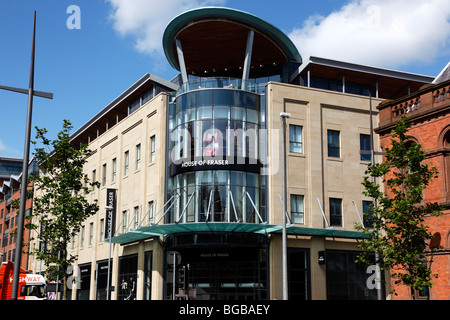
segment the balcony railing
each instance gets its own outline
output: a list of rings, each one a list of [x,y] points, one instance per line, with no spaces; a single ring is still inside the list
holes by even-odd
[[[191,80],[181,85],[176,94],[177,96],[185,92],[201,89],[216,88],[234,89],[243,90],[260,94],[265,93],[265,89],[266,83],[256,83],[253,81],[243,81],[242,79],[234,78],[220,78],[200,78]]]
[[[411,116],[428,111],[432,109],[436,109],[450,104],[450,86],[448,82],[444,82],[444,83],[433,86],[426,87],[406,97],[393,101],[387,101],[382,103],[379,107],[380,110],[387,109],[386,112],[380,111],[380,126],[391,123],[402,116]]]

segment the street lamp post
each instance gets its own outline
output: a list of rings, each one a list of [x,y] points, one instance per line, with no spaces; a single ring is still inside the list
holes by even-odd
[[[44,92],[34,91],[34,71],[35,49],[36,12],[34,10],[33,33],[32,41],[31,62],[29,84],[28,90],[24,89],[2,86],[0,88],[1,89],[26,94],[28,94],[28,99],[27,116],[25,138],[24,153],[21,185],[20,206],[18,220],[17,238],[16,249],[14,259],[14,267],[11,300],[17,300],[20,269],[21,258],[23,238],[23,233],[25,212],[27,187],[30,143],[31,128],[32,116],[33,96],[38,96],[50,99],[53,99],[53,94]]]
[[[286,172],[286,118],[290,117],[289,113],[281,112],[280,116],[282,123],[282,180],[283,178],[282,185],[283,210],[282,213],[282,265],[283,287],[283,300],[288,300],[288,292],[287,269],[287,243],[286,220],[287,204],[286,189],[286,179],[287,181]]]
[[[108,221],[111,221],[108,223],[109,245],[109,249],[108,266],[107,285],[107,295],[106,300],[110,300],[110,283],[111,265],[111,261],[112,241],[112,222],[111,224],[112,215],[114,208],[115,207],[109,206],[105,206],[105,209],[108,211],[109,217]]]

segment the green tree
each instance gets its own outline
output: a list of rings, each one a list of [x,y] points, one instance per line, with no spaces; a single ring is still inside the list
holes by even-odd
[[[392,133],[391,146],[385,149],[385,160],[381,163],[368,166],[362,183],[365,188],[363,194],[375,199],[368,214],[374,228],[356,226],[368,235],[368,239],[363,240],[360,244],[363,253],[358,257],[358,261],[370,264],[379,263],[382,270],[390,270],[394,283],[409,286],[411,293],[411,298],[414,299],[414,293],[426,287],[431,287],[433,283],[432,278],[438,275],[433,275],[424,255],[426,243],[433,237],[424,223],[425,217],[430,215],[437,216],[441,214],[442,208],[436,203],[424,203],[423,192],[429,184],[437,175],[437,168],[425,162],[425,152],[420,145],[413,142],[412,138],[407,133],[412,124],[405,116],[397,124]],[[377,177],[382,181],[384,188],[375,182]]]
[[[85,144],[76,149],[71,143],[70,136],[71,124],[69,120],[64,120],[62,131],[57,135],[57,139],[51,141],[46,138],[47,130],[36,127],[37,132],[36,137],[42,147],[35,147],[34,155],[41,173],[32,175],[30,179],[34,180],[35,192],[32,215],[28,219],[27,228],[35,231],[36,236],[34,239],[41,245],[37,248],[30,249],[30,254],[34,254],[38,259],[43,261],[46,267],[46,277],[51,280],[62,279],[64,289],[62,298],[67,299],[68,276],[66,270],[78,257],[69,253],[67,249],[69,244],[80,230],[82,223],[89,217],[95,214],[99,209],[96,201],[89,203],[84,196],[99,182],[91,182],[83,173],[83,167],[90,152]],[[31,142],[37,146],[37,141]],[[51,152],[47,152],[50,148]]]

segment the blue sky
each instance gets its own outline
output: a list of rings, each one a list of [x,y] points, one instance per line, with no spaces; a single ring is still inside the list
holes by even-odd
[[[169,80],[177,74],[170,66],[162,53],[161,40],[164,28],[173,17],[185,10],[206,5],[226,6],[252,13],[273,24],[291,37],[305,61],[311,55],[428,75],[436,76],[450,60],[450,7],[447,0],[322,0],[318,1],[280,0],[273,1],[249,0],[26,0],[1,0],[0,5],[0,85],[28,88],[33,11],[37,11],[35,90],[54,92],[54,100],[34,98],[33,125],[47,129],[52,140],[60,130],[64,119],[69,119],[76,130],[148,71]],[[0,156],[23,157],[27,99],[25,95],[0,90]],[[80,7],[81,29],[68,29],[66,22],[72,16],[66,10],[71,4]]]

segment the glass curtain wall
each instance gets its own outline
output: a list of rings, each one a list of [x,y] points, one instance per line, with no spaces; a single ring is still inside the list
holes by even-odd
[[[261,107],[261,95],[241,90],[222,89],[205,89],[187,92],[177,97],[169,112],[169,131],[170,137],[169,152],[170,162],[183,169],[181,173],[172,175],[168,187],[168,199],[173,196],[175,203],[171,209],[169,223],[178,222],[202,222],[206,221],[225,222],[243,222],[260,223],[265,220],[265,179],[257,173],[258,160],[260,156],[259,143],[260,128],[264,128],[265,118],[264,108]],[[219,160],[220,166],[213,169],[198,166],[205,160]],[[253,166],[252,172],[234,167],[228,165],[242,163]]]

